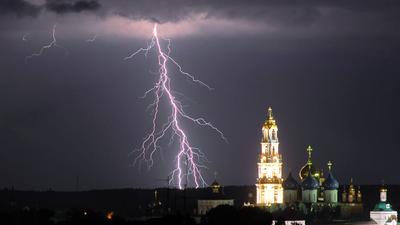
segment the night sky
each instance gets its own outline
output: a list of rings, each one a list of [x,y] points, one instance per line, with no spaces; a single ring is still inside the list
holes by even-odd
[[[255,183],[262,125],[265,120],[268,106],[272,106],[279,127],[280,151],[283,156],[285,177],[291,170],[296,175],[307,159],[306,146],[311,145],[314,149],[314,163],[326,171],[326,161],[334,161],[333,172],[341,183],[348,183],[351,176],[358,184],[379,184],[383,178],[385,183],[400,184],[398,172],[400,125],[400,2],[383,0],[295,1],[255,0],[251,1],[229,0],[142,0],[136,1],[0,0],[0,186],[27,190],[36,189],[75,190],[77,175],[80,181],[80,189],[91,189],[166,186],[163,180],[173,168],[176,144],[168,145],[168,138],[163,141],[161,152],[155,155],[156,164],[149,170],[132,166],[136,154],[131,152],[140,145],[143,138],[151,128],[151,110],[147,110],[152,98],[139,98],[156,82],[158,66],[155,52],[150,53],[147,58],[140,54],[132,60],[122,59],[149,42],[154,22],[158,24],[160,36],[172,39],[172,56],[189,72],[212,87],[212,91],[185,78],[171,65],[172,86],[188,114],[204,117],[225,133],[228,144],[210,129],[183,122],[191,142],[206,154],[209,160],[203,173],[210,184],[214,178],[214,171],[218,171],[218,181],[224,185],[250,185]],[[48,48],[41,56],[25,61],[25,57],[35,52],[51,41],[51,31],[55,23],[57,43],[67,49],[68,54],[61,48]],[[161,114],[169,112],[167,105],[162,105]],[[87,41],[95,36],[96,40],[92,42]]]

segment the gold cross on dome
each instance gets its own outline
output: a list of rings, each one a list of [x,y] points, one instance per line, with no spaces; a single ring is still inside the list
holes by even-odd
[[[331,161],[330,161],[328,161],[327,165],[330,172],[333,164]]]

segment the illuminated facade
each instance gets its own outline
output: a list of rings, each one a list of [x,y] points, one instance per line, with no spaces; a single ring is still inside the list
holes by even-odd
[[[283,203],[282,172],[282,157],[279,153],[278,128],[275,120],[273,117],[272,110],[269,106],[268,112],[268,116],[262,128],[262,132],[261,153],[259,158],[258,167],[258,177],[256,185],[257,191],[257,205],[264,206],[270,205],[276,203]]]

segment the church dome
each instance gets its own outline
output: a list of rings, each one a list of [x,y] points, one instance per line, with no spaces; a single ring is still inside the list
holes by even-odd
[[[339,182],[335,179],[330,171],[329,171],[328,175],[324,183],[323,184],[324,188],[327,190],[337,190],[339,187]]]
[[[299,185],[295,179],[293,177],[291,171],[288,176],[283,182],[282,184],[283,188],[283,189],[288,190],[298,190],[296,189],[300,186]]]
[[[323,184],[323,187],[327,190],[337,190],[339,187],[339,183],[333,176],[331,171],[333,163],[330,161],[329,160],[327,164],[329,172],[327,177]]]
[[[307,177],[310,171],[311,171],[311,175],[315,177],[319,177],[319,171],[311,164],[310,166],[308,163],[304,165],[301,169],[299,173],[299,178],[300,176],[301,180],[303,180]]]
[[[214,181],[211,185],[211,187],[219,187],[220,185],[215,179]]]
[[[316,178],[313,177],[309,169],[309,172],[307,176],[303,181],[302,184],[302,188],[305,190],[314,190],[319,188],[319,183]]]
[[[219,183],[215,180],[214,181],[211,185],[210,187],[211,187],[213,193],[220,193],[220,189],[221,187]]]

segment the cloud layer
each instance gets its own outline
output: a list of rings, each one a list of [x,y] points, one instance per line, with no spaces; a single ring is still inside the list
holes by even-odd
[[[38,16],[43,9],[47,11],[52,12],[59,14],[72,13],[77,13],[85,11],[94,11],[100,8],[101,6],[99,2],[95,0],[79,0],[75,1],[67,0],[46,0],[45,4],[37,5],[32,3],[24,0],[2,0],[0,3],[0,13],[16,15],[20,17],[29,16]]]
[[[361,2],[355,0],[323,1],[310,0],[305,2],[301,1],[251,0],[247,1],[235,0],[139,0],[134,1],[118,0],[111,1],[101,0],[46,0],[41,4],[34,4],[24,0],[5,0],[0,3],[0,12],[8,15],[45,17],[49,14],[54,14],[58,17],[56,22],[70,21],[68,14],[82,14],[80,21],[70,25],[79,29],[80,24],[91,25],[91,32],[125,36],[141,36],[139,30],[148,30],[149,24],[158,23],[163,24],[165,32],[172,36],[182,36],[182,33],[191,34],[219,34],[228,33],[253,34],[263,33],[285,35],[294,35],[304,37],[318,35],[341,35],[371,33],[381,34],[385,33],[398,34],[398,24],[400,20],[400,2],[389,0],[378,1],[368,0]]]
[[[19,16],[37,16],[41,10],[41,7],[35,5],[30,3],[23,0],[3,0],[1,1],[0,2],[0,13],[4,15],[5,14],[13,14]]]
[[[61,0],[56,0],[58,1],[51,0],[47,0],[45,5],[46,9],[53,12],[60,13],[60,14],[73,12],[78,13],[84,11],[93,11],[99,9],[101,5],[96,1],[95,0],[85,1],[74,1],[76,2]]]

